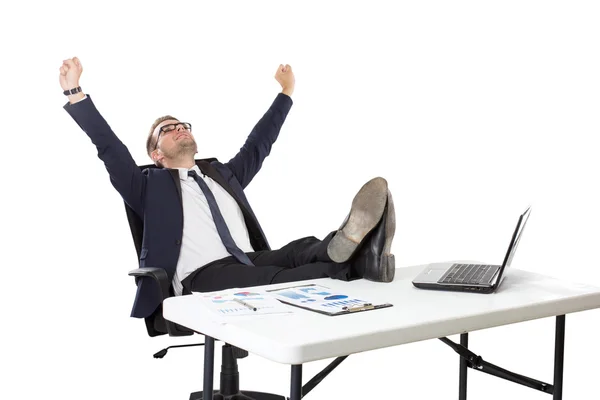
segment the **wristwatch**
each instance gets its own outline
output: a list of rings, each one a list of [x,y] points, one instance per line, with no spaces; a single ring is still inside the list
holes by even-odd
[[[66,90],[62,93],[67,96],[75,94],[81,92],[81,87],[79,86],[78,87],[68,90]]]

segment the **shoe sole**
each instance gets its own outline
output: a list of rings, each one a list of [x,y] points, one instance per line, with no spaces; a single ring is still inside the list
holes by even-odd
[[[390,191],[388,189],[387,196],[387,214],[385,230],[386,240],[384,244],[383,253],[380,260],[381,270],[380,282],[384,282],[388,283],[393,281],[395,276],[395,256],[391,252],[391,245],[395,232],[396,224],[395,211],[393,199]]]
[[[391,252],[391,246],[395,231],[396,224],[394,202],[391,193],[388,188],[387,195],[387,212],[385,224],[385,235],[386,239],[384,244],[383,251],[380,257],[379,263],[380,267],[378,276],[368,277],[366,278],[375,281],[388,283],[393,281],[395,276],[395,256]]]
[[[387,194],[387,214],[385,230],[386,239],[383,250],[383,255],[390,255],[391,251],[391,247],[392,241],[394,237],[396,225],[396,221],[394,204],[391,192],[388,189]],[[395,265],[395,263],[392,264]]]
[[[366,236],[370,232],[375,228],[382,217],[388,196],[387,183],[385,179],[379,177],[371,180],[364,185],[353,199],[351,210],[346,222],[343,226],[332,239],[328,246],[328,255],[335,262],[344,262],[351,258],[361,242]]]

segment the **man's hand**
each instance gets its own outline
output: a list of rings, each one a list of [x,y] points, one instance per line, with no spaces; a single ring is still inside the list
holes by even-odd
[[[63,65],[59,68],[60,72],[59,79],[62,90],[69,90],[75,88],[79,86],[79,80],[83,70],[83,68],[78,58],[74,57],[75,58],[63,60]],[[71,104],[76,102],[82,99],[85,95],[81,92],[73,95],[69,95],[69,100]]]
[[[295,84],[295,78],[290,65],[286,64],[284,67],[281,63],[275,75],[275,79],[279,82],[282,87],[282,93],[283,93],[291,97],[293,93]]]

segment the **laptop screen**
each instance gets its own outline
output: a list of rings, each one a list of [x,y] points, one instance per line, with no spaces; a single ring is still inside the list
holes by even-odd
[[[520,216],[512,238],[507,252],[503,263],[498,274],[498,278],[495,282],[500,282],[505,268],[509,268],[519,243],[523,230],[528,219],[531,211],[531,207],[528,207],[526,211]]]

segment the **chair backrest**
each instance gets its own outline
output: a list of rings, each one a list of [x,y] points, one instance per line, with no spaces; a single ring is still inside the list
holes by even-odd
[[[132,208],[125,203],[126,214],[131,232],[135,248],[139,259],[141,255],[142,242],[143,236],[143,222],[141,218],[134,212]]]

